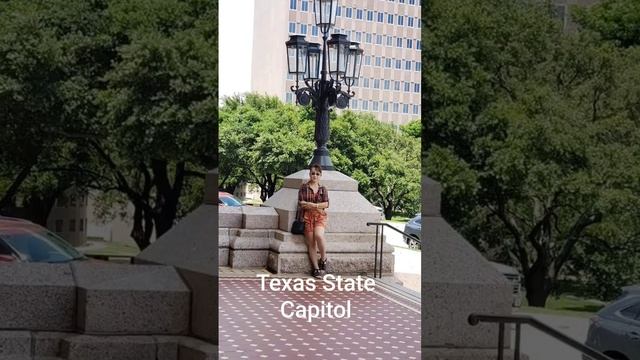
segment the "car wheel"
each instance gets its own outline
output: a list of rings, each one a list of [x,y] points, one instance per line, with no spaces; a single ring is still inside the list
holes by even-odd
[[[411,238],[407,238],[407,241],[409,249],[413,249],[418,250],[421,248],[421,245],[417,237],[413,236]]]

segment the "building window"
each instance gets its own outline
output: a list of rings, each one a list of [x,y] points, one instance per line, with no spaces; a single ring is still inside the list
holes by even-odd
[[[421,71],[421,62],[417,61],[415,63],[415,71]]]
[[[293,102],[292,95],[294,95],[290,92],[287,92],[285,96],[286,102],[287,103],[291,104]]]
[[[69,222],[69,231],[71,232],[75,232],[75,219],[71,219]]]
[[[358,109],[358,100],[354,98],[354,99],[351,100],[351,108],[354,109]]]
[[[414,83],[414,92],[419,93],[420,91],[420,83]]]
[[[393,46],[393,37],[391,36],[387,36],[387,38],[386,45],[389,46]]]
[[[369,78],[363,78],[363,87],[365,88],[369,88]]]
[[[383,102],[383,110],[384,112],[388,112],[389,110],[389,103],[387,102]]]
[[[370,66],[371,64],[371,56],[369,55],[365,55],[365,60],[364,62],[366,66]]]
[[[296,9],[297,1],[298,0],[290,0],[290,8],[291,10],[295,10]]]
[[[76,199],[75,195],[71,195],[69,199],[69,205],[73,207],[77,206],[76,205]]]
[[[79,224],[78,222],[79,227],[79,231],[84,231],[84,222],[82,218],[80,219],[79,220]]]
[[[403,113],[408,114],[409,112],[409,105],[407,104],[403,104]]]
[[[301,24],[300,27],[300,33],[304,35],[307,35],[307,25],[305,24]]]
[[[57,233],[61,233],[63,230],[63,220],[56,220],[55,223],[55,228]]]
[[[318,27],[316,25],[312,25],[312,35],[314,36],[318,36]]]
[[[403,47],[402,46],[402,38],[398,37],[396,40],[396,46],[399,48]]]
[[[401,69],[401,61],[400,59],[396,59],[395,64],[395,68],[397,69]]]
[[[374,12],[369,10],[367,12],[367,21],[373,21],[374,16]]]
[[[394,15],[392,14],[388,14],[387,19],[387,23],[389,24],[393,24]]]
[[[384,13],[380,12],[378,12],[377,15],[377,21],[382,23],[384,20]]]
[[[398,15],[397,22],[397,24],[401,26],[404,25],[404,17],[402,15]]]
[[[386,60],[385,58],[385,67],[387,68],[391,68],[392,66],[392,60],[391,58],[387,58]]]
[[[419,28],[421,28],[421,20],[418,18],[416,18],[417,26]]]
[[[393,103],[393,112],[397,112],[395,113],[399,112],[399,104],[397,103]]]
[[[390,80],[386,79],[384,81],[384,88],[385,90],[389,90],[390,88]]]
[[[416,40],[416,49],[421,50],[421,42],[420,40]]]
[[[382,35],[376,35],[376,44],[381,45],[382,43]]]
[[[294,34],[295,33],[296,25],[295,23],[291,22],[289,22],[289,32],[290,34]]]
[[[407,60],[405,63],[405,70],[409,70],[409,72],[412,68],[412,62],[411,60]]]
[[[372,105],[373,112],[374,111],[379,111],[379,103],[378,101],[374,101]]]
[[[396,81],[394,85],[394,89],[395,91],[399,91],[400,89],[400,81]]]
[[[363,100],[362,103],[362,110],[368,111],[369,107],[368,102],[367,100]]]
[[[409,0],[409,4],[411,5],[415,5],[415,0]]]
[[[413,43],[412,39],[406,39],[407,47],[408,48],[410,49],[411,47],[412,49]]]
[[[336,16],[341,16],[341,11],[342,7],[340,6],[339,5],[336,9]]]
[[[374,79],[374,87],[375,89],[379,89],[380,87],[380,79]]]
[[[301,11],[308,11],[308,1],[306,0],[302,0],[301,5]]]
[[[355,36],[356,42],[361,42],[362,40],[362,33],[360,32],[356,32]]]
[[[365,36],[365,42],[368,43],[372,43],[372,34],[368,33],[366,33]]]
[[[408,82],[404,82],[404,92],[409,92],[410,90],[410,83]]]
[[[417,114],[419,113],[419,109],[418,105],[413,105],[413,114]]]
[[[348,7],[350,8],[346,8],[346,17],[348,18],[352,18],[352,8]]]
[[[412,17],[407,17],[407,26],[409,27],[413,27],[414,25],[414,18]]]
[[[361,9],[357,9],[356,12],[356,18],[360,20],[363,20],[363,15],[364,11]]]
[[[382,66],[382,62],[381,64],[382,58],[377,56],[375,58],[375,66],[379,66],[378,67]]]

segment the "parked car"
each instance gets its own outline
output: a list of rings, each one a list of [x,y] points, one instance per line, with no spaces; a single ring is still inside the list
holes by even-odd
[[[503,264],[494,262],[490,262],[493,267],[510,281],[513,287],[512,294],[513,294],[512,303],[512,307],[520,307],[522,302],[522,285],[521,287],[522,277],[518,270],[510,266]]]
[[[36,262],[59,263],[68,262],[76,260],[86,260],[87,258],[75,249],[67,242],[56,234],[41,226],[26,220],[16,218],[0,217],[0,262]]]
[[[241,206],[243,205],[241,201],[231,194],[227,192],[219,192],[218,195],[218,205],[221,206]]]
[[[599,351],[613,359],[618,360],[636,360],[640,359],[640,284],[623,288],[623,294],[611,303],[600,310],[595,316],[591,318],[586,343],[587,346]],[[582,359],[589,360],[592,359],[585,355]]]
[[[404,232],[411,236],[410,237],[404,236],[405,241],[409,247],[409,248],[414,249],[421,249],[421,245],[420,241],[421,237],[421,222],[422,218],[420,214],[409,220],[405,226]]]

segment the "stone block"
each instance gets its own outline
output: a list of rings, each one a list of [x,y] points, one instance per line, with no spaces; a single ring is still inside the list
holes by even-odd
[[[153,336],[156,344],[156,360],[178,360],[178,352],[180,337],[174,336]]]
[[[169,230],[137,256],[134,261],[139,262],[170,265],[181,268],[212,274],[217,273],[218,263],[218,242],[216,238],[218,231],[218,225],[216,218],[218,205],[201,205]]]
[[[366,253],[370,251],[372,259],[375,249],[376,242],[375,239],[375,234],[367,233],[327,233],[325,236],[327,251],[329,253]],[[286,253],[307,252],[307,247],[303,235],[296,235],[286,232],[276,231],[273,238],[270,241],[270,250],[277,253]],[[383,252],[393,252],[393,247],[383,242]]]
[[[498,358],[497,353],[497,349],[477,349],[443,348],[422,348],[422,359],[425,360],[495,360]],[[513,351],[504,351],[504,360],[513,360],[514,358]],[[520,354],[520,360],[529,360],[528,356],[524,354]]]
[[[189,327],[190,301],[190,292],[174,268],[166,266],[144,265],[125,265],[90,263],[77,263],[72,266],[78,289],[78,303],[77,322],[78,328],[87,333],[124,334],[182,334],[187,332]]]
[[[235,235],[235,229],[225,228],[219,228],[218,233],[218,248],[228,248],[230,243],[230,233],[233,231]]]
[[[217,346],[212,345],[192,338],[182,338],[179,347],[179,353],[178,360],[217,360],[218,350]]]
[[[219,266],[229,266],[229,249],[227,248],[225,249],[220,249],[219,252],[219,258],[218,263],[219,261]]]
[[[278,226],[278,215],[274,208],[268,207],[262,207],[242,206],[242,228],[247,229],[276,229]]]
[[[423,237],[426,241],[422,245],[423,260],[421,290],[425,295],[422,299],[422,346],[436,348],[496,348],[498,327],[491,323],[471,327],[467,321],[469,314],[476,313],[503,315],[511,315],[512,288],[509,282],[491,266],[481,254],[439,216],[427,216],[423,214],[422,221]],[[427,194],[423,199],[423,211],[427,211],[426,199],[435,199],[435,194]],[[426,190],[440,192],[439,185],[432,183],[433,187]],[[509,343],[509,333],[504,342]]]
[[[63,339],[71,335],[70,333],[54,332],[32,332],[32,341],[33,345],[34,355],[39,356],[50,356],[48,357],[58,356],[60,353],[60,345]]]
[[[423,177],[422,182],[422,214],[425,216],[440,216],[441,206],[441,200],[442,186],[437,182],[427,177]]]
[[[74,319],[75,299],[75,285],[69,264],[21,263],[13,263],[0,265],[0,310],[0,329],[57,330],[63,331],[75,329]]]
[[[266,266],[269,250],[230,250],[229,265],[233,268],[249,268],[262,267]]]
[[[150,336],[97,336],[80,335],[69,337],[63,340],[61,346],[61,353],[62,357],[68,360],[140,360],[156,360],[156,344],[154,338]]]
[[[242,207],[236,206],[238,207],[226,206],[222,206],[218,208],[219,213],[218,218],[218,224],[220,228],[241,228],[243,219],[242,211]]]
[[[192,294],[191,301],[191,334],[214,344],[218,344],[218,278],[211,275],[182,269],[178,269],[183,278],[191,290]]]
[[[374,254],[370,253],[348,253],[338,254],[328,255],[329,261],[330,273],[344,275],[373,274],[374,266]],[[311,269],[311,265],[306,253],[294,253],[278,254],[270,251],[267,266],[268,270],[278,274],[289,273],[309,273]],[[383,256],[383,274],[392,274],[393,270],[394,259],[392,253],[385,253]]]
[[[230,229],[230,240],[229,245],[230,249],[246,249],[263,250],[269,248],[269,241],[273,236],[273,230],[259,230],[237,229]]]
[[[31,352],[31,336],[30,332],[26,331],[0,331],[0,356],[30,356]]]
[[[326,187],[330,191],[336,190],[343,191],[347,191],[358,192],[358,182],[355,180],[337,171],[324,170],[323,172],[321,184]],[[305,169],[285,177],[284,180],[283,187],[295,189],[296,191],[301,187],[302,183],[309,180],[309,170]]]
[[[205,188],[203,200],[204,204],[214,205],[218,206],[218,168],[208,171],[205,178]]]

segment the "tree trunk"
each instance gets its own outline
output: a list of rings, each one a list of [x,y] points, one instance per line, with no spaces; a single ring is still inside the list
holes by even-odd
[[[19,189],[22,184],[31,172],[32,166],[33,168],[34,163],[31,163],[24,166],[14,180],[11,185],[3,195],[0,201],[0,210],[1,210],[9,205],[13,204],[13,200]]]
[[[144,211],[142,205],[134,203],[134,222],[132,230],[130,235],[134,240],[138,246],[141,251],[150,245],[149,239],[146,235],[144,229]]]
[[[391,206],[386,206],[384,207],[384,211],[385,219],[387,220],[391,220],[393,213],[393,207]]]
[[[545,307],[547,299],[552,289],[552,281],[548,276],[548,266],[544,266],[545,261],[541,260],[542,254],[540,256],[527,273],[524,274],[525,280],[526,295],[529,306],[540,307]]]

